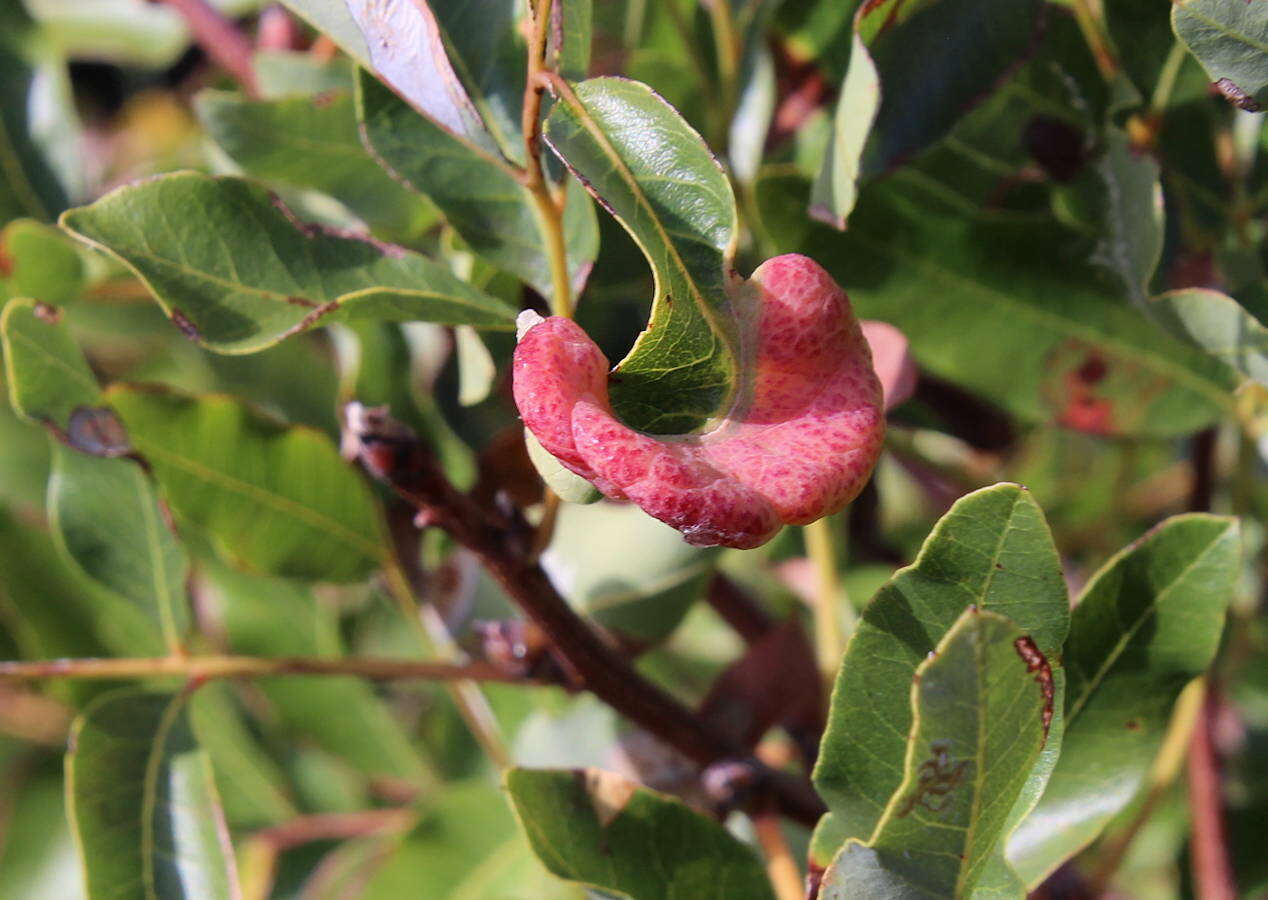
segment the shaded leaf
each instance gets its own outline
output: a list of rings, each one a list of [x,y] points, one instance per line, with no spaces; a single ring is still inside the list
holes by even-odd
[[[66,212],[60,223],[78,238],[117,257],[147,284],[166,313],[187,336],[219,352],[244,353],[267,347],[292,334],[320,324],[351,318],[373,318],[399,321],[422,320],[500,328],[513,327],[513,310],[452,275],[445,267],[413,252],[300,224],[263,189],[237,178],[213,178],[192,172],[174,174],[118,189],[91,205]]]
[[[514,173],[499,159],[461,142],[427,118],[421,116],[366,73],[361,73],[358,80],[358,109],[366,144],[385,167],[406,185],[431,200],[472,250],[495,265],[527,282],[543,296],[551,296],[552,286],[546,245],[539,216],[531,198]],[[563,224],[573,286],[583,283],[585,270],[598,252],[598,229],[592,205],[576,184],[569,184]]]
[[[360,65],[369,67],[371,55],[366,39],[344,0],[281,0],[286,7],[336,43],[339,47]]]
[[[1008,842],[1008,859],[1032,890],[1055,867],[1090,843],[1113,817],[1130,802],[1145,779],[1164,734],[1172,705],[1186,683],[1209,666],[1218,645],[1241,554],[1237,520],[1202,514],[1191,514],[1170,518],[1110,560],[1087,585],[1073,613],[1070,635],[1063,652],[1068,679],[1065,706],[1065,734],[1061,757],[1040,803]]]
[[[286,732],[306,737],[369,777],[398,778],[416,786],[427,782],[429,775],[400,720],[364,679],[353,677],[313,677],[293,676],[261,679],[255,683],[270,702]],[[230,649],[237,654],[268,657],[289,656],[338,657],[344,653],[337,612],[331,605],[319,603],[310,592],[289,581],[243,574],[213,563],[205,571],[218,600]]]
[[[206,753],[200,748],[189,725],[184,697],[126,689],[103,696],[84,711],[75,724],[66,763],[70,818],[80,846],[89,898],[183,898],[209,900],[237,897],[233,857]]]
[[[12,805],[8,813],[10,825],[5,831],[0,861],[0,870],[5,876],[0,881],[0,900],[83,900],[84,891],[74,843],[67,823],[64,805],[64,789],[61,779],[40,774],[24,785],[9,784],[8,797]]]
[[[267,101],[251,101],[229,92],[205,91],[197,97],[196,110],[211,138],[250,175],[279,185],[317,190],[337,199],[387,239],[407,241],[418,236],[435,218],[429,203],[408,191],[384,171],[361,144],[349,70],[345,70],[345,86],[310,96],[291,96]]]
[[[656,279],[650,321],[627,356],[615,368],[610,392],[617,416],[632,427],[654,433],[683,433],[698,427],[724,405],[734,388],[734,328],[729,292],[737,224],[734,198],[728,180],[697,133],[646,85],[617,78],[597,78],[563,90],[545,125],[544,139],[628,231],[646,255]],[[654,148],[648,145],[647,134],[659,135]]]
[[[680,533],[648,516],[631,504],[600,503],[584,506],[569,503],[560,508],[552,543],[542,556],[542,565],[556,585],[573,606],[605,627],[637,640],[653,643],[661,641],[677,627],[693,603],[702,596],[704,586],[713,569],[715,553],[683,542]]]
[[[855,205],[857,179],[884,172],[947,134],[958,119],[999,85],[1034,44],[1043,3],[1038,0],[946,0],[908,3],[902,0],[854,1],[854,33],[847,69],[836,110],[833,136],[812,197],[812,213],[841,228]]]
[[[159,631],[169,649],[179,648],[190,621],[185,585],[189,558],[166,522],[150,481],[134,461],[122,459],[99,459],[55,443],[48,495],[49,522],[60,547],[87,577],[142,611]]]
[[[1229,409],[1236,376],[1229,368],[1151,326],[1144,314],[1123,304],[1083,262],[1084,248],[1048,222],[958,215],[940,211],[939,198],[897,174],[864,195],[856,221],[844,235],[817,226],[795,248],[824,260],[849,294],[859,316],[892,322],[906,334],[919,367],[969,388],[1029,421],[1051,421],[1094,434],[1169,436],[1187,434],[1216,420]]]
[[[1235,105],[1248,110],[1257,111],[1268,102],[1268,12],[1262,4],[1240,0],[1174,0],[1171,13],[1173,27],[1177,36],[1198,60],[1224,96]]]
[[[1022,647],[1029,638],[1004,616],[970,607],[943,637],[934,654],[917,668],[911,689],[912,723],[902,784],[892,797],[869,842],[848,841],[825,874],[821,894],[826,900],[868,897],[971,897],[1004,832],[1009,811],[1020,796],[1045,740],[1044,718],[1052,699]]]
[[[65,62],[46,36],[32,24],[21,4],[8,4],[0,14],[0,159],[0,224],[22,216],[49,221],[68,205],[71,197],[78,193],[81,167],[77,158],[78,134]]]
[[[163,495],[178,518],[207,531],[223,554],[237,565],[262,572],[309,579],[351,581],[367,575],[383,558],[382,527],[375,501],[364,481],[341,457],[326,435],[302,426],[288,426],[266,419],[232,398],[217,396],[193,397],[134,386],[117,385],[106,391],[106,400],[126,424],[135,448],[148,460]]]
[[[1151,299],[1150,312],[1161,324],[1178,337],[1200,348],[1255,381],[1268,386],[1268,331],[1261,322],[1234,299],[1218,291],[1197,288],[1166,292]]]
[[[880,591],[865,610],[849,642],[838,677],[813,779],[846,838],[869,839],[904,777],[903,758],[912,717],[910,689],[917,668],[969,606],[1010,617],[1049,659],[1057,660],[1068,625],[1068,603],[1059,561],[1042,513],[1027,491],[1017,485],[1001,484],[962,497],[932,530],[913,565],[898,572]]]
[[[721,825],[693,811],[679,801],[640,787],[613,773],[596,770],[534,770],[514,768],[506,774],[506,786],[522,826],[538,858],[557,876],[637,900],[659,900],[670,896],[740,900],[773,897],[765,874],[755,854],[730,835]]]
[[[544,448],[530,430],[524,429],[524,441],[528,455],[535,469],[547,487],[562,500],[571,504],[588,504],[597,502],[603,496],[591,482],[564,467],[557,458]]]

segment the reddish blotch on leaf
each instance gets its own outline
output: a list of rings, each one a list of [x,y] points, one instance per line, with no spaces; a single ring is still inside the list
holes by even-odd
[[[609,361],[577,323],[557,316],[537,321],[523,333],[514,355],[514,397],[525,423],[545,449],[612,499],[631,499],[651,515],[680,530],[690,544],[753,548],[771,539],[783,524],[806,524],[840,509],[860,493],[879,455],[885,429],[881,382],[874,370],[869,346],[845,294],[816,262],[791,253],[766,261],[750,277],[759,303],[740,345],[751,347],[731,409],[706,432],[656,437],[633,430],[615,417],[608,395]]]

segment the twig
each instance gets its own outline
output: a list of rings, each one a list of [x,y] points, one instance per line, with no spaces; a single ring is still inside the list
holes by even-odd
[[[707,602],[721,618],[749,644],[753,643],[775,627],[775,623],[768,613],[756,603],[737,585],[728,577],[722,574],[716,574],[712,580],[706,595]]]
[[[531,555],[525,541],[507,528],[501,513],[454,489],[423,445],[381,411],[350,407],[346,416],[361,461],[367,470],[416,506],[434,524],[448,532],[455,541],[473,553],[522,611],[548,635],[563,667],[575,676],[579,687],[588,690],[623,715],[702,766],[747,755],[744,749],[704,724],[680,702],[640,675],[619,651],[603,639],[572,610]],[[771,782],[783,812],[808,825],[816,822],[824,807],[807,785],[771,773]]]
[[[801,873],[785,839],[777,816],[764,812],[754,815],[753,822],[757,838],[765,857],[768,876],[778,900],[803,900],[805,892]]]
[[[163,0],[182,16],[197,42],[210,58],[234,77],[248,97],[256,99],[259,95],[252,59],[253,49],[250,40],[227,18],[205,0]]]
[[[1127,851],[1168,793],[1183,770],[1186,756],[1200,712],[1205,691],[1205,680],[1199,678],[1190,683],[1178,699],[1162,746],[1147,777],[1145,798],[1127,826],[1113,836],[1100,854],[1101,860],[1087,882],[1088,890],[1092,896],[1101,896],[1110,886],[1112,879],[1126,857]]]
[[[380,658],[259,657],[209,655],[139,658],[70,658],[35,661],[0,661],[0,679],[128,679],[171,676],[195,680],[302,675],[358,676],[374,680],[486,681],[523,684],[527,679],[488,663],[459,664]]]
[[[820,670],[825,680],[830,684],[842,657],[844,638],[840,618],[841,599],[840,594],[841,583],[831,518],[824,517],[804,527],[803,531],[808,555],[813,565],[816,576],[813,607],[816,654]]]
[[[1195,435],[1192,440],[1190,459],[1193,471],[1193,478],[1188,507],[1191,511],[1209,511],[1212,503],[1215,479],[1215,455],[1217,439],[1217,430],[1213,427],[1204,430]]]
[[[1073,0],[1071,6],[1079,27],[1090,50],[1100,73],[1106,82],[1112,84],[1118,76],[1119,64],[1105,29],[1103,19],[1093,8],[1091,0]]]
[[[1191,841],[1191,862],[1196,895],[1206,900],[1235,900],[1239,896],[1228,851],[1227,834],[1223,813],[1223,791],[1220,763],[1214,741],[1215,721],[1219,712],[1219,703],[1212,686],[1208,683],[1190,747],[1188,768],[1189,804],[1192,822]]]
[[[570,279],[562,219],[562,207],[552,195],[546,180],[541,162],[541,112],[545,83],[540,76],[549,72],[546,59],[552,0],[536,0],[533,12],[533,30],[529,45],[527,76],[523,102],[521,124],[524,136],[526,158],[522,181],[533,200],[546,246],[552,282],[551,310],[553,315],[571,317],[573,310]]]

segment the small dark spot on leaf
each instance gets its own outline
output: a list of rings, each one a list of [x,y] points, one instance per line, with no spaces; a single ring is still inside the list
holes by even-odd
[[[1088,157],[1083,131],[1061,119],[1043,115],[1032,118],[1026,125],[1022,135],[1022,143],[1028,154],[1054,181],[1065,182],[1071,180],[1085,165]]]
[[[1231,80],[1225,77],[1220,79],[1214,83],[1213,87],[1228,101],[1239,108],[1251,112],[1258,112],[1261,108],[1260,104],[1240,87]]]
[[[1108,365],[1102,356],[1094,352],[1089,354],[1086,360],[1077,370],[1077,377],[1086,384],[1092,385],[1102,382],[1108,373]]]
[[[286,299],[288,303],[307,308],[315,308],[318,304],[315,302],[306,298],[298,296],[288,296]]]
[[[949,746],[944,742],[937,742],[931,745],[933,755],[922,763],[917,773],[917,784],[896,813],[897,817],[907,816],[918,805],[933,813],[941,812],[950,801],[949,795],[964,777],[968,761],[962,760],[953,764],[949,755]]]
[[[312,97],[312,104],[314,108],[321,109],[328,107],[339,95],[341,91],[333,90],[329,90],[318,93]]]
[[[1131,719],[1126,722],[1126,728],[1130,731],[1141,731],[1142,726],[1139,720]]]
[[[1004,570],[1004,566],[997,562],[994,565],[995,569],[1002,571]]]
[[[1039,685],[1044,702],[1042,719],[1044,738],[1046,742],[1053,714],[1055,688],[1051,667],[1047,659],[1029,636],[1021,636],[1014,641],[1014,646],[1018,654],[1027,666],[1027,671],[1036,673],[1035,681]]]
[[[4,246],[0,244],[0,277],[8,277],[12,275],[14,268],[13,263]]]
[[[171,319],[184,336],[193,341],[199,342],[203,339],[200,331],[193,321],[188,318],[181,310],[174,308],[171,311]]]
[[[61,311],[56,306],[40,301],[33,306],[33,313],[37,319],[46,324],[53,325],[57,324],[61,318]]]
[[[123,425],[116,414],[109,408],[80,406],[71,413],[66,433],[66,442],[73,448],[94,456],[113,458],[125,455],[131,451],[130,441]]]

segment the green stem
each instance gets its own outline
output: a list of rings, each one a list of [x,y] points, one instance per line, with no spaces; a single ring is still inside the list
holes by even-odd
[[[843,652],[844,638],[840,615],[841,585],[833,531],[830,517],[825,517],[806,525],[803,530],[808,555],[815,569],[815,586],[813,605],[816,653],[820,669],[829,683],[834,676]]]
[[[1119,73],[1119,64],[1098,10],[1093,7],[1092,0],[1072,0],[1071,6],[1077,23],[1091,51],[1100,74],[1107,83],[1114,83]]]
[[[725,149],[731,121],[734,115],[738,99],[738,80],[741,48],[729,0],[706,0],[705,4],[709,13],[717,59],[719,90],[721,101],[721,135],[723,140],[720,145]]]

